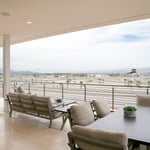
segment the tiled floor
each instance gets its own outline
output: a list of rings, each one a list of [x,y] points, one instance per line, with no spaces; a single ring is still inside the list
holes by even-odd
[[[17,113],[13,113],[13,117],[8,117],[8,115],[3,112],[3,106],[1,102],[0,109],[0,150],[69,150],[69,148],[67,144],[68,140],[67,137],[67,133],[70,129],[68,124],[67,123],[64,129],[65,130],[59,130],[61,126],[62,121],[61,119],[57,119],[53,121],[52,128],[48,128],[49,122],[48,120],[44,119],[40,119]],[[2,103],[2,101],[4,100],[0,99]]]
[[[62,120],[61,119],[57,119],[53,121],[52,128],[48,128],[49,122],[49,121],[45,119],[41,119],[27,115],[26,115],[19,113],[14,113],[13,111],[13,116],[9,118],[8,114],[4,113],[3,108],[3,99],[0,98],[0,150],[70,150],[67,144],[68,142],[67,136],[67,132],[70,130],[69,123],[68,121],[63,130],[59,130],[62,124]],[[141,150],[146,150],[145,146],[141,146]]]

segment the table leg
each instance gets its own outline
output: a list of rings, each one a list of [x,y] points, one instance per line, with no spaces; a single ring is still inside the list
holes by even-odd
[[[68,118],[68,114],[66,113],[64,113],[63,116],[63,123],[61,127],[61,131],[63,129],[66,122]]]

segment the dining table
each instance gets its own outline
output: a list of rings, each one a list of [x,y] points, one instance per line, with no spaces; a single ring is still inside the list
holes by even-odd
[[[136,113],[136,117],[125,117],[124,114],[124,107],[120,108],[106,116],[97,120],[91,124],[86,127],[94,128],[98,129],[103,130],[114,132],[125,132],[128,137],[128,139],[136,141],[142,144],[150,145],[150,107],[144,106],[140,106],[136,105],[135,107],[137,108]]]

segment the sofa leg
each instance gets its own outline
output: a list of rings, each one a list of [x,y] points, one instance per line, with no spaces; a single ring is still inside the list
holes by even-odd
[[[52,119],[50,119],[49,128],[51,128],[52,123]]]
[[[9,113],[9,117],[11,117],[12,113],[12,108]]]

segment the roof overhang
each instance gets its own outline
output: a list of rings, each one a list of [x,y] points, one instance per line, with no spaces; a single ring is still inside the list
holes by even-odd
[[[137,20],[150,18],[150,0],[73,0],[28,0],[30,1],[24,0],[0,0],[0,35],[9,34],[11,38],[11,44],[22,42],[60,34],[71,32],[98,27],[126,22]],[[31,21],[33,24],[27,24],[27,21]],[[2,45],[2,40],[0,40],[0,45]]]

